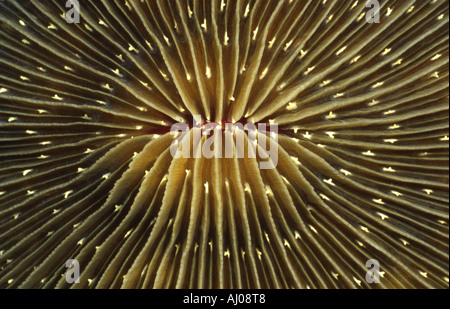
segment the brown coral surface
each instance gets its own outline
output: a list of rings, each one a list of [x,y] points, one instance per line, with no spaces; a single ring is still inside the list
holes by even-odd
[[[65,1],[0,0],[0,288],[448,288],[448,194],[448,34],[448,0],[388,0],[380,1],[379,22],[371,22],[366,1],[300,0],[152,0],[80,1],[80,23],[67,23]],[[278,125],[278,134],[264,138],[278,141],[278,157],[274,169],[261,169],[259,163],[273,159],[236,156],[238,137],[249,138],[241,129],[234,130],[224,144],[232,148],[232,158],[174,158],[169,150],[176,137],[168,132],[174,123],[190,124],[189,139],[194,132],[192,121],[197,114],[207,123],[261,123]],[[77,259],[82,270],[79,284],[66,282],[66,260]],[[366,279],[370,258],[379,262],[379,284]],[[207,141],[207,134],[193,144],[193,151]]]

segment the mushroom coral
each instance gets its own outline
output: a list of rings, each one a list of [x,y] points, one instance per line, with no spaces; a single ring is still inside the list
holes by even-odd
[[[68,23],[66,1],[0,1],[0,288],[448,288],[448,134],[448,1],[379,0],[379,22],[371,18],[370,8],[365,1],[250,0],[80,1],[80,22]],[[190,124],[189,139],[196,129],[191,126],[195,116],[201,116],[205,123],[261,123],[278,125],[278,135],[264,134],[267,141],[277,139],[278,162],[270,169],[260,169],[257,164],[274,158],[236,156],[238,136],[249,140],[248,134],[237,128],[231,134],[232,157],[174,158],[169,150],[176,137],[168,131],[174,123]],[[66,261],[77,260],[81,271],[78,284],[66,281]],[[206,134],[192,148],[206,144]]]

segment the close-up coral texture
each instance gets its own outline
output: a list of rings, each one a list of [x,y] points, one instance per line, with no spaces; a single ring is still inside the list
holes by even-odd
[[[380,289],[449,288],[449,112],[449,0],[85,0],[0,0],[0,288],[169,288],[198,289],[375,288]],[[256,124],[265,124],[266,130],[246,130]],[[188,155],[173,154],[190,144]],[[182,124],[187,130],[174,132],[170,128]]]

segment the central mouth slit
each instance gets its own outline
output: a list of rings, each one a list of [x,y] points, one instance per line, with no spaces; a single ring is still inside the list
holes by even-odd
[[[213,158],[256,158],[268,160],[270,162],[259,163],[261,168],[275,168],[278,160],[278,126],[274,124],[267,125],[263,124],[223,122],[201,122],[201,116],[194,116],[195,124],[189,125],[182,123],[174,124],[170,130],[170,134],[177,134],[176,138],[171,145],[171,153],[174,158],[199,158],[204,157],[208,159]],[[270,148],[266,148],[267,143]],[[270,164],[269,167],[264,164]]]

